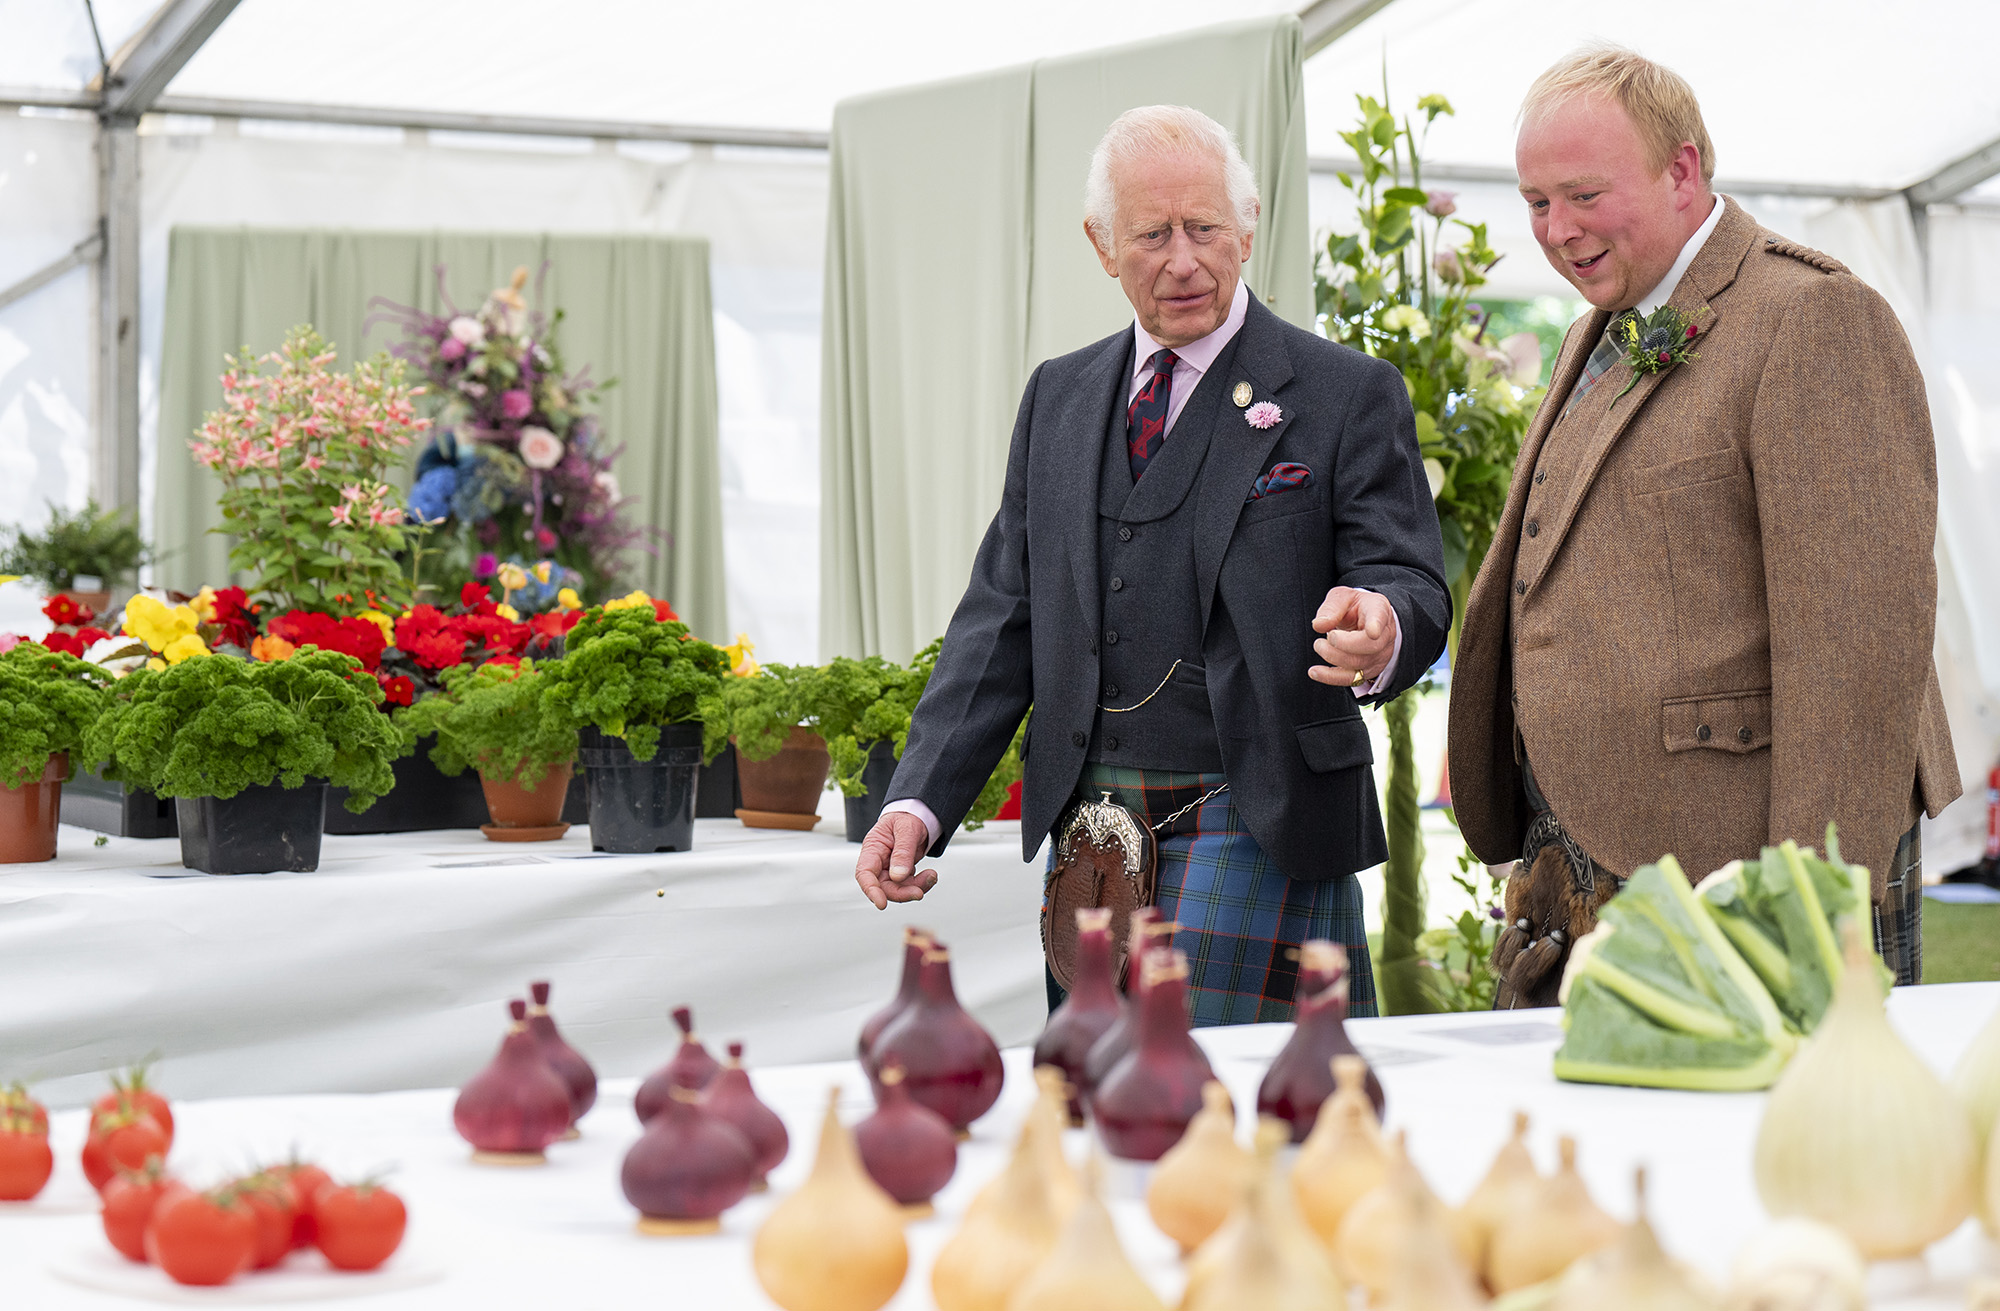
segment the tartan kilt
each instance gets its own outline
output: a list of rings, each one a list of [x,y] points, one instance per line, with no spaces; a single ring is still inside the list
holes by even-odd
[[[1375,1016],[1376,996],[1366,937],[1360,886],[1352,875],[1317,883],[1290,879],[1275,866],[1244,825],[1227,791],[1180,818],[1158,841],[1156,903],[1165,918],[1180,924],[1172,943],[1189,959],[1188,1001],[1195,1026],[1287,1021],[1293,1018],[1299,945],[1310,938],[1342,943],[1350,964],[1350,1015]],[[1086,763],[1076,793],[1093,800],[1107,791],[1150,827],[1224,782],[1226,776]]]

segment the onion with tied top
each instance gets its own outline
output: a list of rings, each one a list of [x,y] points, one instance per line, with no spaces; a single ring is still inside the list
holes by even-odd
[[[547,1008],[551,985],[546,981],[531,982],[531,1002],[527,1014],[528,1027],[545,1059],[568,1087],[572,1103],[571,1124],[581,1119],[594,1105],[597,1094],[597,1078],[591,1066],[560,1034]]]
[[[919,992],[922,956],[926,949],[941,945],[926,930],[910,927],[904,930],[904,947],[902,969],[897,993],[887,1005],[877,1012],[864,1024],[858,1039],[858,1055],[865,1069],[872,1077],[875,1071],[872,1054],[875,1043],[886,1028],[915,1002]]]
[[[949,951],[935,946],[922,953],[919,997],[881,1033],[872,1051],[879,1069],[894,1061],[902,1066],[910,1096],[950,1122],[956,1130],[963,1131],[998,1100],[1005,1074],[997,1046],[981,1025],[960,1006],[952,986]]]
[[[694,1032],[691,1008],[682,1005],[672,1012],[673,1018],[682,1035],[674,1056],[642,1083],[635,1097],[634,1110],[643,1125],[665,1107],[671,1087],[683,1087],[698,1092],[705,1090],[721,1067]]]
[[[1083,1124],[1081,1092],[1087,1059],[1093,1045],[1125,1012],[1125,1003],[1117,991],[1112,963],[1111,909],[1099,907],[1077,908],[1078,936],[1073,984],[1064,1002],[1051,1014],[1033,1052],[1033,1065],[1058,1069],[1069,1086],[1066,1106],[1072,1127]]]
[[[1314,1127],[1321,1104],[1335,1091],[1330,1067],[1334,1056],[1360,1055],[1345,1030],[1350,985],[1344,949],[1331,941],[1313,940],[1301,947],[1301,985],[1309,975],[1330,980],[1315,993],[1299,992],[1294,1031],[1269,1068],[1258,1092],[1258,1112],[1288,1122],[1294,1143],[1302,1143]],[[1365,1085],[1379,1121],[1385,1106],[1382,1089],[1372,1070],[1365,1071]]]
[[[754,1186],[761,1187],[770,1171],[784,1160],[788,1152],[789,1138],[782,1120],[757,1097],[747,1070],[742,1063],[743,1043],[734,1041],[728,1045],[728,1059],[703,1096],[705,1109],[736,1127],[751,1145],[755,1157]]]
[[[878,1109],[854,1128],[853,1135],[862,1163],[871,1179],[905,1208],[927,1208],[931,1198],[953,1177],[957,1161],[956,1135],[950,1123],[909,1096],[901,1066],[892,1060],[879,1074],[880,1095]]]
[[[1185,1001],[1187,968],[1185,955],[1174,949],[1154,948],[1142,960],[1144,995],[1138,1005],[1137,1043],[1097,1086],[1090,1103],[1102,1140],[1112,1156],[1128,1160],[1155,1161],[1178,1142],[1203,1103],[1203,1086],[1214,1079],[1207,1059],[1189,1034],[1189,1018]]]
[[[667,1103],[648,1123],[645,1133],[626,1155],[621,1172],[621,1185],[628,1200],[641,1212],[640,1232],[663,1235],[710,1233],[719,1228],[718,1216],[745,1196],[754,1178],[756,1161],[752,1145],[735,1126],[702,1106],[700,1093],[678,1085],[669,1090]]]
[[[526,1026],[526,1002],[516,998],[508,1003],[512,1024],[493,1061],[462,1088],[452,1113],[457,1132],[475,1148],[473,1160],[487,1164],[542,1164],[545,1150],[569,1128],[572,1105],[568,1086],[543,1057],[538,1043]]]

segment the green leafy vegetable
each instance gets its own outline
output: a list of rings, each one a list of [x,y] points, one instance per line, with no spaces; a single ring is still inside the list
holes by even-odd
[[[601,607],[586,612],[566,638],[564,659],[542,666],[547,682],[543,712],[555,726],[572,730],[588,727],[624,739],[636,760],[649,761],[657,753],[661,725],[700,719],[703,698],[716,696],[730,665],[728,655],[713,645],[691,637],[685,623],[658,620],[650,608],[634,607],[607,610]],[[704,723],[704,757],[711,760],[727,739],[725,726]]]
[[[398,715],[398,729],[411,736],[437,735],[429,756],[444,774],[457,777],[469,766],[488,778],[517,781],[531,792],[551,768],[573,760],[577,747],[577,731],[552,722],[542,713],[546,676],[528,659],[517,667],[495,662],[476,667],[460,665],[442,672],[443,692],[419,700]]]
[[[78,751],[105,706],[110,675],[96,666],[33,642],[24,642],[0,655],[0,787],[19,787],[39,781],[52,754]]]
[[[1759,861],[1736,861],[1705,878],[1696,890],[1712,917],[1761,979],[1795,1033],[1808,1033],[1817,1025],[1831,999],[1843,967],[1837,927],[1840,920],[1869,912],[1868,870],[1841,862],[1834,834],[1830,826],[1828,861],[1788,840],[1777,848],[1765,848]]]
[[[792,729],[810,723],[826,671],[815,667],[768,664],[749,676],[725,675],[715,693],[703,699],[700,712],[706,732],[719,732],[724,739],[734,736],[739,757],[753,762],[773,758],[784,747]]]
[[[875,741],[889,739],[899,760],[906,743],[912,714],[930,679],[943,639],[938,639],[916,655],[907,668],[875,655],[859,659],[838,656],[827,666],[816,688],[811,712],[829,751],[833,780],[845,796],[860,797],[867,791],[861,779],[869,749]]]

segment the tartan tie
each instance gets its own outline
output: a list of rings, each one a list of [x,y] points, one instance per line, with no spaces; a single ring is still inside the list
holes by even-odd
[[[1135,482],[1141,477],[1150,461],[1163,443],[1171,396],[1172,372],[1179,359],[1171,350],[1161,349],[1149,357],[1153,375],[1133,398],[1128,407],[1128,459],[1131,473]]]
[[[1586,361],[1584,368],[1559,417],[1559,421],[1571,411],[1596,384],[1599,380],[1622,356],[1623,352],[1614,342],[1608,326],[1605,334]]]

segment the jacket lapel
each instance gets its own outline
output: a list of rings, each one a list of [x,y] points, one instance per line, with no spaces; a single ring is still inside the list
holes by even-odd
[[[1576,438],[1586,443],[1579,463],[1583,471],[1549,527],[1555,535],[1534,574],[1525,580],[1532,589],[1555,560],[1583,501],[1614,446],[1653,393],[1684,364],[1641,377],[1626,391],[1626,384],[1633,382],[1628,364],[1614,363],[1592,390],[1609,389],[1608,408],[1593,428],[1578,427]],[[1728,197],[1717,197],[1727,210],[1667,302],[1695,320],[1706,337],[1720,317],[1713,300],[1731,285],[1755,237],[1756,223]],[[1524,467],[1533,468],[1525,443],[1522,458]],[[1595,394],[1579,405],[1594,407]]]
[[[1209,449],[1196,494],[1195,567],[1205,629],[1221,564],[1250,490],[1274,447],[1296,416],[1287,409],[1276,426],[1257,430],[1244,421],[1244,409],[1217,401],[1210,423]],[[1221,374],[1218,396],[1233,393],[1239,381],[1251,384],[1252,402],[1273,400],[1294,375],[1277,318],[1253,295],[1232,353],[1219,360],[1213,373]],[[1314,471],[1319,478],[1332,478],[1334,470]]]
[[[1068,409],[1057,429],[1063,445],[1059,458],[1057,495],[1062,501],[1060,519],[1064,526],[1064,542],[1086,630],[1094,637],[1101,619],[1098,560],[1098,498],[1104,443],[1115,440],[1122,450],[1124,439],[1124,399],[1134,338],[1131,327],[1107,341],[1070,393]]]

